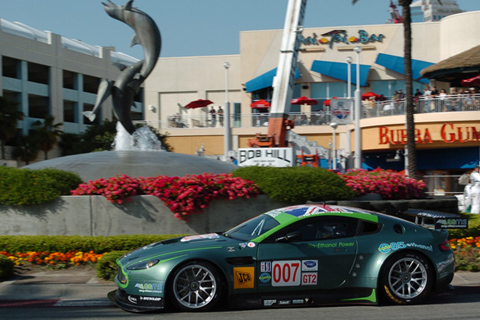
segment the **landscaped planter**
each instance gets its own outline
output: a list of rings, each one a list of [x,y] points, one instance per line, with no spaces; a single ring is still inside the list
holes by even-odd
[[[70,235],[105,236],[127,234],[193,234],[223,231],[263,212],[286,205],[269,199],[266,195],[261,195],[255,198],[246,199],[240,198],[231,201],[221,199],[212,201],[211,205],[201,214],[188,216],[188,222],[177,219],[161,200],[153,196],[138,196],[132,197],[132,201],[121,205],[114,204],[108,201],[102,196],[63,196],[50,203],[25,207],[0,206],[0,234],[5,235]]]

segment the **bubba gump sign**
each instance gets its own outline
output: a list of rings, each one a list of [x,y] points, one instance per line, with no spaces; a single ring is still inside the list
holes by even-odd
[[[480,127],[478,128],[474,126],[464,125],[457,125],[450,123],[445,123],[441,126],[440,133],[441,140],[445,143],[452,143],[457,142],[461,143],[472,142],[480,142]],[[384,145],[389,144],[393,145],[398,144],[407,144],[407,134],[406,129],[392,129],[382,125],[379,129],[379,144]],[[415,129],[415,141],[417,144],[422,143],[433,143],[432,134],[428,127],[421,129]]]

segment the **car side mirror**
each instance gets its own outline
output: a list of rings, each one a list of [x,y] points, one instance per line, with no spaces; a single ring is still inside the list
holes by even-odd
[[[276,242],[289,242],[297,240],[299,240],[303,237],[302,236],[300,232],[291,232],[284,236],[280,237],[276,239]]]

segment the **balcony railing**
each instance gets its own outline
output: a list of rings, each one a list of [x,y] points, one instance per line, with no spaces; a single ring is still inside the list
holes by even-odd
[[[455,112],[476,111],[480,111],[480,93],[475,95],[447,96],[443,98],[439,97],[428,99],[421,98],[414,100],[414,113],[423,113]],[[166,121],[146,121],[153,126],[165,129],[190,128],[196,129],[215,128],[220,128],[224,126],[224,118],[217,116],[214,120],[209,114],[197,115],[177,115],[169,116]],[[401,115],[405,115],[405,100],[372,101],[367,100],[362,102],[362,118],[368,118]],[[289,112],[289,118],[294,121],[295,126],[311,126],[328,125],[334,121],[329,107],[324,106],[323,110],[308,113],[298,112]],[[268,113],[251,113],[249,114],[232,114],[230,121],[231,127],[235,128],[242,127],[246,128],[251,127],[260,127],[268,125]]]

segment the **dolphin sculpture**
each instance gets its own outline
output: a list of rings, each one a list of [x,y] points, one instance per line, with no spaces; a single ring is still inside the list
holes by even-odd
[[[129,0],[124,6],[118,5],[109,0],[107,4],[102,2],[108,15],[129,25],[135,32],[131,45],[132,46],[139,44],[144,48],[144,59],[130,66],[118,66],[122,72],[113,85],[108,79],[103,79],[99,86],[96,102],[92,111],[82,113],[92,121],[96,118],[95,114],[97,110],[108,97],[112,96],[114,111],[117,118],[126,130],[131,134],[136,130],[131,118],[130,112],[135,96],[138,92],[141,85],[152,71],[158,59],[161,48],[161,39],[160,32],[154,21],[147,14],[142,11],[132,7],[133,0]]]

